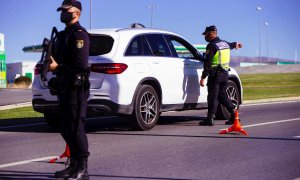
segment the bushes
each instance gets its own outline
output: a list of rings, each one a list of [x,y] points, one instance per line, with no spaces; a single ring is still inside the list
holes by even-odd
[[[21,76],[17,78],[16,78],[14,82],[14,88],[29,88],[29,86],[30,86],[32,82],[30,78],[25,76]]]

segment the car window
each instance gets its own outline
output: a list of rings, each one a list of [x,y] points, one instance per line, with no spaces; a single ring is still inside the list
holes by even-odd
[[[145,36],[150,45],[152,51],[154,55],[155,56],[171,56],[171,53],[167,44],[163,36],[164,35],[158,34],[149,34]]]
[[[90,56],[94,56],[108,54],[112,49],[114,43],[114,39],[110,36],[106,35],[91,35],[90,50]]]
[[[178,37],[174,36],[167,36],[167,38],[170,48],[176,53],[175,56],[177,55],[177,57],[181,58],[185,58],[196,59],[197,55],[196,56],[195,50],[191,45],[184,40]]]
[[[142,35],[134,38],[130,43],[125,53],[125,56],[142,56],[140,55],[147,56],[152,56],[152,53],[147,41],[146,41],[144,36]]]

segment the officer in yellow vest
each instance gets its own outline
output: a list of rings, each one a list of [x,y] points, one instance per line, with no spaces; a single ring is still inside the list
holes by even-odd
[[[238,49],[242,47],[242,44],[237,42],[229,43],[226,41],[220,39],[217,35],[217,27],[213,25],[206,28],[203,34],[205,36],[205,40],[209,43],[206,48],[206,58],[204,64],[204,69],[201,77],[200,84],[203,88],[205,79],[208,75],[207,88],[208,86],[208,95],[207,99],[208,103],[208,112],[207,116],[205,120],[199,123],[200,126],[214,126],[214,120],[218,105],[220,103],[225,106],[227,110],[231,113],[231,117],[225,124],[229,125],[233,124],[234,118],[234,109],[235,107],[229,99],[226,93],[227,86],[228,80],[228,72],[230,69],[229,65],[230,61],[230,50],[234,48]]]

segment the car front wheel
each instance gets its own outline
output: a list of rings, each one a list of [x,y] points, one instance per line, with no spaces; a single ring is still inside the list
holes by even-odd
[[[132,122],[135,129],[140,130],[149,130],[153,128],[156,124],[158,120],[160,114],[159,109],[160,111],[160,105],[158,96],[155,90],[152,86],[146,85],[141,85],[139,89],[138,90],[136,97],[134,101],[134,110],[132,116],[133,120]]]
[[[237,106],[237,110],[239,108],[240,100],[240,95],[239,90],[235,82],[229,79],[228,84],[226,91],[227,95],[229,99],[233,104]],[[223,105],[219,104],[218,109],[216,113],[217,120],[218,119],[230,119],[231,115]]]

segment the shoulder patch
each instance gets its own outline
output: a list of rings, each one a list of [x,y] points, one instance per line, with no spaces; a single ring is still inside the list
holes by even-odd
[[[84,45],[84,40],[76,40],[76,47],[79,49],[83,47]]]

